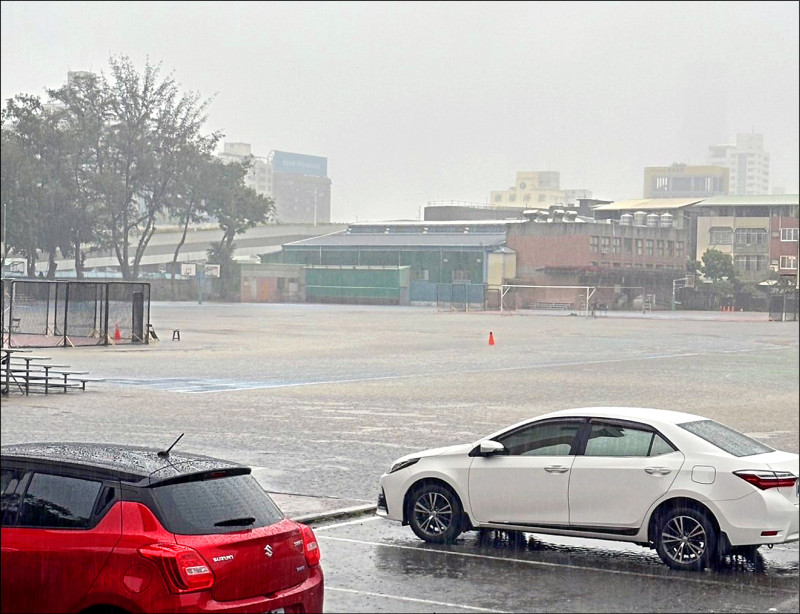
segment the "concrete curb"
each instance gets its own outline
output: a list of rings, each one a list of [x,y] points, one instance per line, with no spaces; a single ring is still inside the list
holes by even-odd
[[[367,504],[334,510],[326,512],[307,514],[292,518],[292,520],[305,524],[311,525],[325,521],[337,519],[341,519],[355,517],[376,512],[377,505],[373,504]]]

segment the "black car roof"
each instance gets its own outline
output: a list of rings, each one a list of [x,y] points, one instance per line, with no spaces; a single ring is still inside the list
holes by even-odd
[[[123,481],[135,482],[147,478],[152,483],[178,479],[185,476],[213,471],[236,469],[250,471],[244,465],[211,457],[175,451],[171,451],[167,457],[158,456],[159,449],[154,448],[115,444],[59,442],[57,443],[32,443],[7,445],[0,447],[0,452],[4,459],[38,460],[56,464],[90,468],[113,476]]]

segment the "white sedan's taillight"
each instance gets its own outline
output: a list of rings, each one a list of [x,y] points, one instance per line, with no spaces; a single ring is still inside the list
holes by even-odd
[[[764,490],[772,488],[787,487],[794,487],[798,477],[789,472],[781,471],[751,470],[733,471],[737,476],[758,488]]]

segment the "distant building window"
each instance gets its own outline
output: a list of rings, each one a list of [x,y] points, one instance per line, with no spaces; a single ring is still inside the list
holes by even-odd
[[[595,253],[599,251],[599,237],[597,236],[590,236],[589,240],[590,248],[590,252],[595,252]]]
[[[759,245],[767,243],[767,230],[763,228],[738,228],[735,232],[735,241],[736,245]]]
[[[494,201],[497,202],[501,202],[502,200],[502,194],[496,194],[494,197]]]
[[[646,255],[651,256],[653,255],[654,251],[654,240],[650,239],[646,239]]]
[[[509,202],[515,202],[516,200],[516,195],[514,194],[510,194],[509,197]]]
[[[672,241],[667,241],[667,254],[670,258],[674,256],[674,242]]]
[[[657,240],[656,243],[656,252],[657,256],[659,256],[663,257],[665,254],[665,244],[664,240]]]
[[[629,238],[625,238],[624,240],[625,250],[625,254],[630,255],[632,255],[633,251],[633,239]]]
[[[546,199],[546,195],[544,194],[539,194],[538,197],[538,201],[540,202],[544,202]]]
[[[682,257],[684,254],[684,242],[682,241],[677,241],[675,244],[675,255],[678,257]]]
[[[641,239],[636,239],[636,254],[640,256],[643,255],[644,251],[644,241]]]
[[[758,255],[739,255],[734,258],[734,264],[736,269],[741,272],[752,271],[764,271],[767,267],[767,257]]]
[[[452,281],[457,282],[470,281],[469,275],[469,271],[465,270],[452,270]]]
[[[781,241],[792,242],[798,242],[798,234],[800,229],[796,228],[781,228]]]
[[[528,193],[525,193],[523,197],[523,201],[527,202],[530,201],[530,196],[532,196]]]
[[[780,256],[780,268],[782,269],[797,270],[797,256]]]
[[[733,238],[733,230],[729,227],[712,227],[709,231],[709,241],[711,245],[731,245]]]
[[[611,237],[605,236],[601,238],[601,253],[607,254],[611,252]]]
[[[622,239],[619,237],[615,237],[613,240],[613,253],[616,254],[621,254],[622,252]]]

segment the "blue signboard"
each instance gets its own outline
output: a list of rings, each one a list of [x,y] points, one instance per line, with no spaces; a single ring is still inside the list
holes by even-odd
[[[316,176],[323,177],[327,177],[327,158],[323,157],[300,154],[278,151],[271,151],[270,158],[274,172],[281,173]]]

